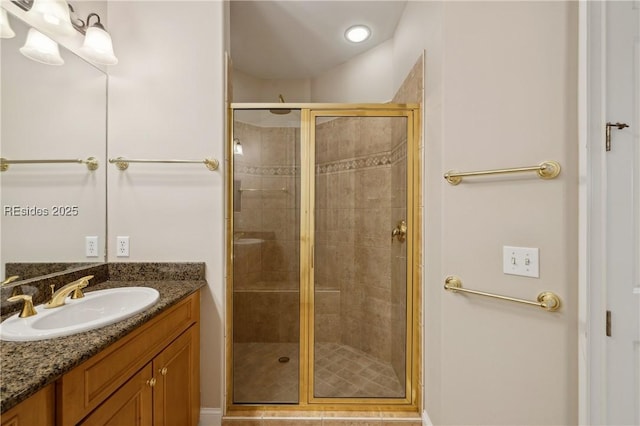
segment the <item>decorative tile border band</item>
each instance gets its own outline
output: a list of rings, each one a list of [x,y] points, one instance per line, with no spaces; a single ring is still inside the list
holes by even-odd
[[[391,165],[390,153],[389,152],[366,157],[343,160],[322,164],[316,165],[316,174],[321,174],[356,170]]]
[[[393,150],[375,154],[364,157],[360,157],[323,163],[316,166],[316,174],[321,174],[348,171],[371,168],[389,166],[405,158],[407,154],[406,147],[406,139],[396,146]],[[239,174],[262,176],[285,176],[292,177],[300,175],[300,166],[264,166],[236,165],[234,171]]]
[[[402,159],[406,158],[406,139],[397,145],[392,150],[367,156],[329,162],[316,165],[316,174],[321,174],[339,172],[349,171],[379,167],[385,167],[394,164]]]
[[[236,173],[248,175],[267,176],[300,176],[300,166],[254,166],[236,165],[234,168],[234,172]]]

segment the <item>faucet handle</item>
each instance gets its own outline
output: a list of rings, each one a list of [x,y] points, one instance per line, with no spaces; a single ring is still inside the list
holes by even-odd
[[[89,282],[89,280],[93,278],[95,276],[91,275],[83,277],[76,281],[77,285],[75,288],[71,297],[71,299],[76,299],[83,298],[84,296],[82,289],[88,286]]]
[[[18,275],[14,275],[7,278],[3,281],[0,284],[1,285],[3,286],[8,284],[14,281],[15,281],[21,277]]]
[[[20,318],[24,318],[32,316],[38,314],[34,308],[31,295],[26,295],[22,294],[22,295],[13,296],[7,299],[8,302],[24,301],[24,303],[20,314],[19,315]]]

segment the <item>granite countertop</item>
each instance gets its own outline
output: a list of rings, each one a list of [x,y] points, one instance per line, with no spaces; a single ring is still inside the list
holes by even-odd
[[[29,397],[48,384],[53,382],[78,365],[168,308],[207,284],[204,280],[121,281],[109,280],[86,288],[87,295],[91,291],[117,287],[144,286],[157,289],[160,294],[159,301],[145,311],[118,323],[74,335],[46,340],[27,342],[12,342],[2,341],[0,349],[0,370],[1,374],[0,395],[0,412],[3,413]]]

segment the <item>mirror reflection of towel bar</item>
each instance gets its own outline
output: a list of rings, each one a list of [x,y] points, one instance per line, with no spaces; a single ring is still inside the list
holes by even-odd
[[[536,301],[521,299],[473,290],[462,288],[462,282],[460,278],[455,276],[448,276],[445,281],[444,289],[455,293],[460,292],[483,296],[508,301],[525,304],[536,306],[548,311],[556,311],[560,308],[561,304],[560,298],[555,293],[549,292],[544,292],[539,294]]]
[[[19,160],[9,160],[5,158],[0,158],[0,171],[4,172],[4,171],[8,170],[10,164],[60,164],[67,163],[86,164],[88,169],[92,171],[97,169],[99,165],[98,160],[94,157],[90,157],[85,160],[81,159],[41,159]]]
[[[284,188],[274,189],[269,189],[249,188],[242,188],[237,191],[241,192],[283,192],[285,193],[289,191],[287,189],[283,187]]]

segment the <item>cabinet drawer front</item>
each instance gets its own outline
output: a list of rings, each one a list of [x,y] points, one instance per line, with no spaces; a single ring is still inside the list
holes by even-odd
[[[61,425],[75,424],[110,395],[156,355],[175,338],[199,319],[199,291],[187,298],[121,339],[97,355],[91,358],[65,375],[59,382],[58,394],[62,403],[59,418]]]

